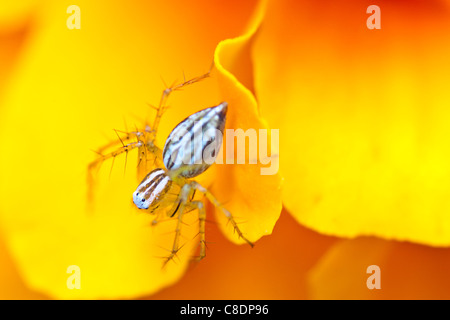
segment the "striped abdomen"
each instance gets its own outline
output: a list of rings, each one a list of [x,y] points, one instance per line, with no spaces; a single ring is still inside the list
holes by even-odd
[[[187,178],[195,177],[205,171],[215,160],[222,144],[222,138],[225,125],[227,108],[228,103],[224,102],[217,106],[205,109],[195,113],[190,116],[177,125],[170,134],[166,141],[163,152],[163,160],[167,169],[171,171],[177,171],[180,176]]]
[[[172,183],[169,177],[163,169],[155,169],[148,174],[143,180],[137,188],[133,195],[133,200],[136,205],[139,209],[148,209],[151,207],[155,209],[158,207],[158,204],[165,195],[170,190]]]

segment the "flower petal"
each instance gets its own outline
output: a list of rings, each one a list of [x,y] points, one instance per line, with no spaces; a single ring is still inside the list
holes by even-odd
[[[450,250],[442,248],[432,248],[421,245],[371,238],[360,238],[352,240],[345,240],[335,244],[321,259],[317,265],[311,270],[309,282],[309,290],[312,299],[449,299],[450,295],[448,289],[450,282],[448,275],[450,264]],[[367,279],[375,274],[372,270],[367,271],[368,267],[374,265],[379,266],[379,281],[380,289],[367,289]],[[372,277],[368,282],[375,283]]]
[[[182,66],[189,77],[209,68],[215,45],[222,39],[239,35],[255,3],[228,2],[224,5],[202,1],[186,4],[147,3],[113,4],[107,1],[78,1],[81,12],[81,29],[70,30],[65,26],[66,5],[58,1],[46,3],[40,12],[45,12],[26,47],[12,86],[0,111],[0,140],[3,151],[0,160],[0,218],[8,245],[27,284],[35,289],[57,298],[128,298],[151,293],[178,280],[182,275],[197,243],[197,220],[195,215],[187,215],[183,236],[186,244],[179,253],[180,263],[170,264],[163,270],[161,257],[169,254],[162,248],[171,248],[174,226],[173,222],[160,223],[154,231],[150,226],[153,216],[138,213],[130,198],[137,184],[135,169],[137,155],[130,153],[125,175],[125,157],[117,158],[110,176],[111,162],[105,163],[98,173],[94,213],[88,216],[86,206],[86,165],[96,156],[89,150],[118,139],[112,129],[126,130],[124,122],[133,130],[135,124],[141,127],[152,111],[144,102],[157,102],[164,87],[159,77],[182,80]],[[170,102],[172,107],[164,116],[160,132],[161,141],[175,125],[179,114],[219,99],[215,90],[204,90],[197,100],[191,100],[192,94],[179,93]],[[69,290],[66,284],[68,277],[67,270],[70,265],[78,265],[81,271],[81,290]],[[205,80],[200,89],[214,87]]]
[[[333,3],[321,1],[272,1],[253,47],[255,86],[262,114],[273,128],[280,128],[280,172],[284,178],[283,203],[299,222],[322,233],[348,237],[360,235],[373,235],[434,245],[450,245],[450,162],[449,138],[450,134],[450,92],[447,85],[450,81],[450,43],[447,38],[450,31],[450,8],[447,2],[437,1],[416,2],[413,6],[406,2],[378,1],[377,5],[381,8],[381,30],[369,30],[366,25],[368,1]]]
[[[11,33],[16,32],[21,29],[30,22],[30,19],[34,14],[37,8],[37,0],[22,0],[20,1],[2,1],[0,4],[0,34]]]
[[[264,159],[259,155],[249,154],[249,144],[245,150],[246,160],[245,164],[233,165],[221,165],[218,170],[219,180],[227,182],[214,184],[213,189],[215,193],[240,224],[238,225],[245,237],[254,242],[264,235],[270,234],[281,212],[281,181],[278,171],[278,154],[269,160],[277,169],[270,175],[263,175],[261,168],[267,167],[260,162]],[[227,101],[229,105],[227,117],[227,129],[241,129],[246,133],[248,129],[258,135],[261,129],[268,130],[267,125],[260,116],[256,99],[252,92],[253,71],[251,65],[251,47],[254,35],[257,30],[265,11],[266,1],[262,1],[249,26],[248,31],[241,36],[221,42],[216,49],[215,56],[215,62],[218,72],[218,79],[223,101]],[[220,210],[216,210],[216,216],[222,228],[229,239],[237,243],[244,243],[243,239],[239,240],[234,231],[232,226]],[[229,139],[225,135],[224,144],[228,162],[230,151],[237,155],[237,145],[228,145]],[[259,138],[258,144],[267,142]],[[258,163],[253,165],[249,162],[254,161]]]
[[[236,246],[223,239],[222,232],[213,224],[207,224],[208,244],[207,258],[198,265],[190,269],[186,276],[174,286],[166,289],[148,298],[153,299],[186,299],[190,300],[203,299],[243,300],[288,299],[308,299],[308,272],[338,239],[321,235],[297,224],[287,211],[283,211],[270,237],[263,237],[252,250],[247,246]]]
[[[0,239],[0,299],[4,300],[9,299],[46,299],[47,297],[39,294],[28,289],[21,278],[16,266],[7,249],[3,239]]]

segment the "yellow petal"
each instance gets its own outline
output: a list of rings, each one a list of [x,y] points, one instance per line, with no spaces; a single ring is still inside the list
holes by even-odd
[[[37,0],[22,0],[20,1],[2,1],[0,4],[0,34],[12,33],[17,31],[21,29],[26,25],[32,23],[31,19],[36,16],[36,13],[38,9]]]
[[[450,245],[450,150],[449,146],[450,132],[450,92],[447,87],[450,80],[450,43],[447,38],[450,31],[450,8],[448,3],[437,1],[420,2],[413,6],[405,2],[380,1],[376,4],[381,8],[381,30],[369,30],[366,26],[368,4],[354,1],[336,4],[322,1],[272,1],[268,9],[266,17],[253,47],[255,86],[262,112],[271,127],[280,129],[280,171],[284,179],[283,203],[299,222],[319,232],[346,237],[369,235],[413,241],[433,245]]]
[[[163,222],[154,230],[150,226],[153,217],[138,211],[131,202],[131,195],[137,185],[136,172],[137,154],[129,153],[126,174],[124,174],[125,157],[117,158],[109,178],[111,162],[105,163],[98,173],[94,212],[89,217],[86,207],[86,165],[96,157],[90,150],[117,139],[112,129],[131,130],[143,124],[153,112],[145,102],[158,103],[163,86],[160,75],[169,83],[183,78],[183,68],[187,77],[198,75],[210,66],[215,46],[222,39],[239,35],[254,5],[252,1],[243,6],[237,1],[225,6],[212,4],[208,1],[174,5],[160,3],[112,4],[107,1],[81,1],[77,3],[81,10],[81,29],[68,30],[65,23],[67,4],[55,0],[40,8],[43,15],[27,44],[11,87],[0,110],[0,142],[4,151],[0,160],[0,218],[7,243],[25,281],[32,288],[58,298],[126,298],[152,293],[176,281],[181,277],[196,246],[197,222],[195,215],[187,215],[183,234],[185,245],[179,253],[180,262],[168,265],[163,270],[161,257],[169,254],[162,248],[170,248],[173,240],[174,223]],[[218,97],[211,83],[206,81],[198,87],[205,90],[194,99],[187,89],[170,100],[171,108],[163,118],[159,139],[163,140],[182,114],[194,108],[204,108],[217,102]],[[81,289],[67,289],[68,269],[71,265],[79,265],[81,273]]]
[[[260,162],[262,158],[258,155],[249,154],[249,148],[246,152],[246,164],[235,165],[223,164],[218,169],[219,183],[213,184],[213,191],[235,217],[242,232],[249,240],[254,242],[263,236],[271,233],[281,211],[281,180],[277,170],[271,175],[262,175],[261,167],[267,167]],[[215,53],[215,62],[218,72],[217,76],[221,93],[222,100],[229,103],[227,118],[227,129],[255,130],[256,135],[261,129],[268,130],[267,126],[259,112],[257,102],[252,91],[253,71],[251,65],[251,54],[250,50],[254,35],[257,30],[265,11],[265,1],[262,1],[251,22],[246,33],[236,38],[223,41],[218,46]],[[238,239],[231,225],[220,210],[216,210],[216,216],[221,226],[228,238],[237,243],[244,243],[242,239]],[[233,149],[237,157],[237,144],[232,148],[224,147],[227,151],[225,160],[229,160],[229,151]],[[278,164],[278,156],[276,153],[271,160],[274,164]],[[225,136],[224,144],[226,147],[228,141]],[[256,161],[258,164],[251,164],[250,161]],[[258,143],[265,142],[259,139]]]
[[[21,278],[19,273],[4,243],[3,239],[0,239],[0,299],[4,300],[7,299],[46,299],[47,297],[39,294],[28,289]]]

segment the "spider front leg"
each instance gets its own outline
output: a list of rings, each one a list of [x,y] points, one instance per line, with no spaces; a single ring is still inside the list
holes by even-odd
[[[126,137],[120,137],[116,130],[118,137],[118,141],[111,142],[101,147],[97,153],[99,153],[99,157],[88,165],[87,173],[88,195],[88,203],[92,203],[93,198],[94,180],[94,176],[93,171],[101,165],[106,160],[112,159],[113,163],[112,162],[111,171],[116,157],[124,154],[128,155],[129,152],[135,149],[139,150],[138,165],[139,171],[146,173],[144,168],[140,164],[147,162],[147,153],[150,152],[154,157],[156,162],[157,158],[162,159],[162,150],[155,146],[152,139],[152,133],[148,128],[144,131],[126,132]],[[122,144],[122,146],[106,154],[101,153],[117,144]],[[129,142],[133,139],[138,141]]]
[[[203,259],[206,255],[206,243],[205,232],[206,212],[205,207],[202,201],[194,201],[188,204],[195,208],[193,209],[198,209],[199,223],[200,250],[199,257],[196,259],[199,261]]]
[[[178,199],[179,203],[177,222],[177,225],[175,231],[175,236],[172,248],[170,255],[166,259],[163,265],[163,267],[171,260],[174,258],[180,249],[179,243],[181,234],[181,228],[183,224],[183,216],[186,212],[186,205],[193,191],[189,184],[185,184],[182,188]]]
[[[93,198],[94,181],[94,177],[93,170],[95,169],[102,163],[106,160],[111,159],[114,161],[115,157],[116,157],[124,153],[128,154],[129,151],[142,147],[142,141],[135,141],[137,142],[132,142],[122,146],[116,150],[109,153],[105,155],[101,155],[95,160],[89,163],[87,173],[88,195],[88,203],[92,202]]]
[[[242,232],[239,228],[234,218],[230,212],[225,208],[222,205],[214,195],[200,184],[199,183],[195,181],[191,181],[189,184],[192,189],[197,190],[205,195],[206,197],[212,204],[223,212],[233,227],[235,232],[239,235],[238,236],[248,243],[253,249],[254,245],[254,244],[245,237]]]
[[[152,129],[153,127],[154,132],[156,132],[159,126],[160,119],[167,108],[166,104],[169,97],[172,92],[175,91],[179,90],[184,87],[191,84],[198,82],[210,76],[211,71],[213,66],[211,66],[211,69],[206,73],[202,75],[193,78],[176,85],[172,85],[171,87],[166,88],[163,92],[161,96],[160,101],[158,108],[156,108],[157,112],[156,116],[153,122]]]
[[[200,250],[199,257],[196,259],[199,261],[203,259],[206,255],[206,242],[205,233],[206,211],[204,205],[202,201],[194,201],[188,202],[189,200],[185,197],[189,197],[191,194],[191,200],[194,193],[195,193],[195,189],[192,189],[190,185],[186,184],[183,189],[180,195],[180,207],[178,211],[179,212],[178,216],[177,225],[175,232],[175,237],[171,253],[164,263],[164,265],[174,258],[180,249],[179,245],[179,241],[181,234],[181,227],[183,223],[182,219],[183,215],[196,209],[198,210],[199,220],[199,224]]]

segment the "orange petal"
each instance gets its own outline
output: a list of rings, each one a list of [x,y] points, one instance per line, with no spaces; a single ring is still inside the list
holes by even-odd
[[[10,76],[16,65],[17,60],[29,34],[29,28],[25,27],[15,31],[8,33],[1,33],[0,29],[0,70],[3,70],[0,74],[0,102],[9,82]]]
[[[285,210],[276,225],[271,236],[262,238],[253,249],[247,246],[236,246],[228,241],[224,241],[223,236],[215,224],[207,224],[208,244],[207,258],[197,265],[192,266],[188,271],[183,279],[175,285],[147,298],[152,299],[222,299],[226,300],[243,299],[304,299],[308,298],[307,276],[309,271],[317,262],[320,258],[337,240],[335,238],[320,235],[299,225]]]
[[[254,242],[264,235],[270,235],[281,211],[281,180],[277,169],[270,175],[263,175],[261,157],[255,154],[249,154],[249,149],[244,150],[237,150],[237,146],[228,145],[229,140],[225,137],[224,141],[226,160],[230,159],[229,152],[234,150],[236,156],[239,151],[246,153],[246,164],[236,165],[225,164],[218,167],[219,183],[213,185],[214,192],[236,219],[241,230],[246,238]],[[248,130],[253,131],[256,137],[261,129],[268,130],[267,126],[260,115],[256,99],[252,92],[253,82],[253,74],[250,51],[254,35],[260,23],[265,11],[265,2],[262,1],[246,33],[239,37],[221,42],[216,49],[215,62],[218,72],[218,78],[222,100],[229,103],[227,119],[227,129],[241,129],[245,132]],[[220,210],[216,210],[216,216],[221,226],[228,238],[237,243],[245,242],[233,233],[233,227],[227,220]],[[278,154],[270,160],[272,165],[278,169]],[[249,162],[254,161],[258,163],[253,165]],[[258,140],[259,144],[267,141]]]
[[[37,5],[38,1],[34,0],[22,0],[20,1],[2,1],[0,4],[0,34],[12,33],[16,32],[20,30],[26,25],[30,23],[30,19],[34,18],[39,6]]]
[[[46,299],[47,297],[39,294],[28,289],[21,278],[16,266],[5,245],[4,240],[0,238],[0,299],[4,300],[9,299]]]
[[[310,272],[309,290],[313,299],[450,299],[448,288],[450,284],[448,273],[450,266],[450,250],[442,248],[432,248],[420,245],[370,238],[359,238],[354,240],[346,240],[334,245],[321,259],[317,266]],[[372,265],[377,265],[379,269],[379,279],[380,289],[367,289],[367,279],[373,275],[373,271],[367,272],[367,268]],[[368,281],[373,283],[373,277]]]
[[[283,203],[299,222],[319,232],[346,237],[361,235],[375,235],[386,238],[403,239],[431,245],[450,245],[450,161],[449,141],[450,137],[450,92],[447,85],[450,81],[450,44],[448,37],[450,30],[450,7],[448,2],[436,1],[404,2],[378,1],[377,5],[381,8],[381,30],[369,30],[366,25],[368,1],[353,1],[342,3],[333,3],[321,1],[272,1],[253,47],[255,87],[262,113],[271,127],[280,129],[280,171],[284,179]]]

